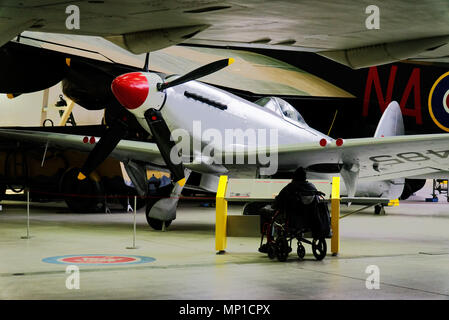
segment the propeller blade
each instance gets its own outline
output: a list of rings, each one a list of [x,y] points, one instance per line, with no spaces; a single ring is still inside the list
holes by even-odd
[[[117,145],[125,136],[127,131],[123,124],[116,123],[109,127],[90,153],[87,158],[80,171],[78,175],[78,180],[84,180],[88,176],[107,158]]]
[[[170,155],[171,150],[176,147],[175,142],[170,139],[171,134],[169,129],[160,111],[153,109],[148,109],[144,115],[152,133],[153,137],[164,160],[173,176],[173,180],[181,186],[185,186],[184,185],[186,181],[184,173],[184,167],[182,163],[178,164],[174,164],[171,160]]]
[[[158,84],[158,90],[161,91],[171,87],[179,85],[189,81],[195,80],[208,75],[224,68],[228,66],[234,62],[234,58],[228,58],[213,62],[198,68],[178,78],[177,78],[170,82],[162,83]]]
[[[13,99],[21,95],[21,93],[8,93],[7,96],[8,99]]]
[[[148,72],[149,70],[149,53],[148,51],[145,57],[145,61],[143,69],[144,72]]]

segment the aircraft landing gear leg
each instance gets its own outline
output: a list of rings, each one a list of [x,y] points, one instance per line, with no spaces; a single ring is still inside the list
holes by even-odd
[[[159,214],[155,216],[150,212],[156,204],[161,201],[166,201],[169,196],[170,198],[171,186],[169,185],[159,189],[150,193],[151,197],[148,200],[146,204],[146,208],[145,212],[146,214],[146,219],[151,228],[155,230],[161,230],[165,231],[165,230],[171,223],[173,219],[168,219],[164,220],[163,218],[164,214]]]
[[[146,208],[146,218],[149,225],[156,230],[165,230],[176,218],[176,212],[177,206],[183,187],[178,184],[174,184],[163,177],[160,179],[153,177],[148,181],[148,191],[147,196],[148,196]],[[185,178],[188,179],[191,170],[185,169]]]
[[[383,205],[377,205],[374,207],[374,211],[375,215],[384,215],[386,214],[385,209]]]
[[[149,182],[148,189],[145,214],[146,214],[146,219],[151,228],[158,231],[163,230],[170,225],[172,221],[176,214],[172,215],[167,211],[169,211],[167,206],[162,205],[163,202],[171,201],[170,196],[174,186],[170,183],[166,183],[162,186],[160,186],[162,179],[151,178]]]

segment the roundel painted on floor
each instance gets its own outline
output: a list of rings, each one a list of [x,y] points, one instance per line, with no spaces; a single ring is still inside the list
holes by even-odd
[[[445,131],[449,131],[449,72],[446,72],[436,80],[431,89],[429,95],[428,103],[429,107],[429,113],[432,119],[438,127]]]
[[[156,260],[155,258],[142,256],[130,255],[115,255],[93,254],[87,254],[83,255],[70,255],[49,257],[42,259],[43,262],[50,263],[58,264],[77,265],[115,265],[113,266],[121,265],[125,265],[147,263],[152,262]]]

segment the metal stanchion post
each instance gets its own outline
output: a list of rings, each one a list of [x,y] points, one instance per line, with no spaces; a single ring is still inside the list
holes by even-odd
[[[111,212],[111,211],[108,206],[107,203],[107,196],[105,193],[104,198],[105,215],[106,214],[110,214]]]
[[[134,199],[134,209],[133,216],[134,214],[133,221],[133,246],[131,247],[127,247],[127,249],[137,249],[138,247],[136,245],[136,221],[137,203],[137,196],[135,196]]]
[[[436,179],[433,179],[433,186],[432,197],[433,199],[437,198],[436,191],[435,193],[436,185]]]
[[[30,210],[30,192],[28,188],[27,191],[27,234],[26,236],[22,236],[21,239],[29,239],[31,238],[30,233],[30,214],[29,216]]]
[[[137,202],[137,196],[135,196],[134,201],[134,207],[133,228],[133,247],[136,248],[136,220]]]

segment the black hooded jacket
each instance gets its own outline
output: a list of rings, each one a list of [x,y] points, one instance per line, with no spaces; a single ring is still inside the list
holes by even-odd
[[[307,209],[307,206],[311,204],[315,198],[316,192],[317,190],[313,184],[305,180],[306,181],[293,181],[283,188],[274,201],[272,206],[273,208],[284,212],[288,215],[296,215],[300,213],[300,211]]]

